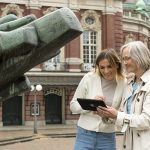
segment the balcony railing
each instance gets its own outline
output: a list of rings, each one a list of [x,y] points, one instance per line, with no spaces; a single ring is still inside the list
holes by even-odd
[[[64,71],[65,69],[65,64],[63,63],[47,62],[46,62],[44,63],[43,64],[43,65],[42,69],[46,71]]]
[[[59,63],[49,62],[45,62],[44,64],[43,62],[42,69],[44,71],[66,71],[66,63]],[[90,71],[94,69],[94,64],[88,63],[83,63],[81,67],[81,71]]]

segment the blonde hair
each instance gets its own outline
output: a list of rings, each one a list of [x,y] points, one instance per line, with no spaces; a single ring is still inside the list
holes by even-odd
[[[111,66],[115,67],[117,71],[116,77],[119,78],[121,78],[122,80],[123,76],[123,71],[121,61],[119,57],[114,49],[104,49],[106,50],[102,50],[98,56],[97,56],[95,64],[96,68],[95,66],[95,70],[101,77],[102,75],[99,69],[99,62],[105,59],[107,59]]]

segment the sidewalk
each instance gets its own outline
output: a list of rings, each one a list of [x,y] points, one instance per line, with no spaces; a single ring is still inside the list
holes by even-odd
[[[52,125],[48,126],[42,127],[37,128],[38,134],[34,134],[33,131],[33,127],[18,126],[8,127],[10,126],[5,127],[1,127],[0,130],[0,146],[3,145],[10,144],[23,141],[28,141],[44,137],[44,136],[55,137],[64,137],[66,136],[75,137],[76,127],[72,125]]]
[[[5,127],[1,127],[0,130],[0,146],[16,143],[30,141],[36,139],[40,139],[50,137],[56,139],[54,138],[59,138],[65,139],[66,137],[75,138],[76,128],[76,126],[70,125],[48,125],[50,126],[41,127],[37,128],[38,134],[34,134],[33,131],[33,127],[18,126],[10,127],[9,126]],[[118,133],[117,134],[117,146],[120,147],[122,143],[122,135]]]

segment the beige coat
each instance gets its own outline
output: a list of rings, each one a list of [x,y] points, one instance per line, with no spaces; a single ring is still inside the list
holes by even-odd
[[[131,108],[131,114],[126,114],[126,106],[128,97],[132,94],[132,81],[130,80],[127,85],[123,96],[123,100],[121,106],[121,110],[124,112],[119,112],[117,117],[116,124],[117,125],[124,127],[125,127],[127,123],[128,127],[125,133],[124,144],[124,150],[150,150],[150,70],[148,70],[141,76],[142,82],[140,88],[136,90],[135,94],[132,101]]]

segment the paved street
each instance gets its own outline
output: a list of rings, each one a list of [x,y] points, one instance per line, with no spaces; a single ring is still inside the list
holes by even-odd
[[[68,125],[53,125],[42,128],[38,128],[38,135],[34,135],[33,132],[33,128],[31,127],[13,126],[15,127],[4,127],[0,128],[0,150],[45,150],[73,150],[73,147],[75,139],[76,126]],[[121,150],[122,140],[122,135],[117,135],[117,150]],[[14,141],[14,144],[10,144],[11,142],[13,143]],[[17,141],[14,140],[18,139],[17,140]],[[4,140],[4,144],[3,142]],[[8,145],[7,143],[8,141]]]
[[[39,139],[27,142],[21,143],[11,144],[13,145],[0,146],[0,150],[72,150],[73,142],[74,142],[74,138],[55,138],[57,139],[53,138],[42,138],[40,139]]]
[[[73,137],[65,137],[67,138],[63,137],[57,138],[45,137],[41,137],[43,138],[32,140],[32,141],[17,143],[9,145],[1,146],[0,145],[0,150],[35,150],[33,149],[38,150],[73,150],[73,146],[75,138]],[[122,136],[117,136],[117,150],[121,150],[122,138]]]

